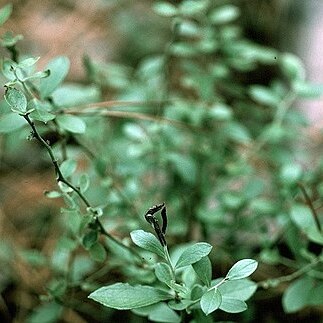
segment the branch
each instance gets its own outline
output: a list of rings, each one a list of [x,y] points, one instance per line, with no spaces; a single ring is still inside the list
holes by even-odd
[[[142,261],[142,257],[133,249],[125,245],[121,242],[108,233],[104,228],[102,224],[96,216],[97,216],[89,201],[87,199],[81,192],[81,191],[67,180],[62,173],[58,164],[58,162],[54,155],[54,153],[51,147],[48,142],[44,140],[38,131],[34,123],[30,118],[28,114],[23,116],[32,129],[34,138],[36,138],[47,150],[50,157],[55,170],[56,176],[56,181],[63,183],[72,189],[81,199],[87,207],[94,214],[96,223],[100,229],[100,233],[104,235],[116,243],[123,248],[128,250],[132,253],[138,258]]]

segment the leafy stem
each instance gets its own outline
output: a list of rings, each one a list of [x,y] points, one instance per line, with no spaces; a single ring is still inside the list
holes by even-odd
[[[162,248],[164,248],[165,259],[167,263],[171,269],[172,277],[175,283],[176,281],[175,270],[173,265],[169,254],[167,245],[166,245]]]
[[[66,179],[62,173],[57,160],[52,149],[50,145],[40,134],[34,122],[30,118],[28,114],[23,115],[24,119],[25,119],[32,129],[34,138],[36,138],[46,149],[50,157],[55,170],[56,176],[56,180],[59,184],[60,181],[69,187],[79,196],[86,206],[92,213],[94,216],[96,225],[98,226],[100,233],[104,235],[108,238],[116,243],[123,248],[128,250],[138,258],[142,261],[142,259],[136,251],[129,247],[125,245],[107,232],[97,216],[97,211],[92,207],[90,203],[81,191]]]
[[[287,282],[291,281],[308,272],[312,270],[312,268],[316,266],[318,264],[323,261],[322,256],[319,256],[312,260],[310,263],[296,271],[288,275],[282,276],[277,278],[264,280],[265,281],[258,282],[258,286],[260,286],[264,288],[275,287],[281,283],[283,282]]]

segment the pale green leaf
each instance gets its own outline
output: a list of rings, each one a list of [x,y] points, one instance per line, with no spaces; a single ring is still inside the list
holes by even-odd
[[[90,183],[90,178],[88,174],[86,173],[84,173],[80,176],[79,181],[79,186],[82,193],[86,192],[89,187]]]
[[[239,8],[233,5],[225,5],[214,9],[210,14],[210,21],[215,24],[223,24],[231,22],[239,17],[240,13]]]
[[[10,3],[6,5],[0,9],[0,26],[4,24],[9,18],[12,12],[12,4]]]
[[[163,1],[159,1],[153,4],[153,10],[158,14],[162,16],[169,17],[171,17],[177,14],[177,8],[172,4],[168,2]]]
[[[161,322],[176,323],[180,323],[181,321],[181,317],[172,309],[167,305],[164,303],[159,303],[154,306],[151,310],[148,316],[149,319],[154,322]]]
[[[200,242],[188,247],[184,251],[179,258],[175,266],[177,268],[179,268],[187,266],[195,263],[203,258],[209,254],[212,248],[210,244],[202,242]]]
[[[221,293],[221,295],[226,297],[238,299],[244,301],[248,300],[255,292],[257,288],[257,284],[247,279],[240,279],[242,280],[234,281],[228,281],[223,284],[218,288]]]
[[[13,112],[11,112],[9,113],[4,115],[0,117],[0,133],[9,133],[19,129],[24,126],[26,125],[26,121],[20,116]]]
[[[212,265],[210,260],[208,256],[201,258],[199,261],[193,264],[192,263],[193,268],[197,275],[206,286],[210,286],[211,281],[212,277]]]
[[[50,75],[41,82],[39,90],[42,98],[45,98],[51,95],[54,90],[62,83],[66,76],[69,70],[70,64],[68,57],[60,56],[55,58],[49,62],[45,69],[50,71]]]
[[[250,259],[243,259],[234,264],[228,272],[226,276],[227,280],[236,280],[248,277],[249,276],[257,269],[258,263],[256,260]]]
[[[247,308],[247,304],[243,301],[238,299],[226,297],[224,296],[223,295],[221,304],[219,308],[224,311],[228,313],[239,313],[245,311]]]
[[[285,313],[294,313],[308,305],[309,305],[311,296],[312,290],[314,286],[311,277],[305,276],[291,283],[283,295],[282,302]]]
[[[146,232],[142,230],[135,230],[130,233],[131,238],[134,243],[135,244],[140,247],[144,249],[154,253],[164,258],[165,257],[163,248],[160,243],[154,235],[148,232]]]
[[[79,117],[70,115],[62,114],[64,115],[58,115],[56,118],[56,120],[59,126],[60,127],[65,130],[74,133],[84,133],[86,129],[86,125],[84,121]]]
[[[208,315],[213,312],[220,307],[222,301],[222,297],[221,294],[217,288],[212,288],[212,289],[208,291],[204,294],[203,295],[200,301],[201,308],[205,315]]]
[[[172,273],[171,269],[168,264],[164,263],[157,263],[155,267],[155,274],[159,281],[160,281],[168,285],[170,284],[173,279]]]
[[[270,88],[264,86],[258,85],[251,85],[249,91],[250,95],[252,99],[261,104],[267,105],[270,106],[276,106],[280,103],[281,99],[277,96],[277,94],[273,92]]]
[[[133,309],[132,312],[140,316],[147,316],[149,320],[150,320],[154,322],[162,322],[177,323],[181,322],[179,315],[163,302],[160,302],[160,303],[147,306]]]
[[[89,295],[88,297],[108,307],[116,309],[123,310],[137,308],[146,306],[160,302],[171,298],[172,296],[164,291],[154,288],[150,286],[144,286],[142,285],[132,286],[127,283],[117,283],[112,285],[100,288]]]
[[[60,164],[60,169],[64,177],[68,177],[72,175],[75,171],[77,167],[77,162],[75,160],[71,159],[66,159],[68,160],[63,161],[61,165]]]
[[[5,96],[4,96],[6,101],[10,106],[12,111],[21,114],[26,114],[27,110],[27,101],[26,97],[23,92],[15,88],[11,87],[6,87]]]
[[[305,76],[305,68],[303,63],[300,59],[300,58],[293,54],[289,53],[285,53],[280,56],[279,59],[280,66],[284,75],[292,82],[297,81],[304,80]]]
[[[102,262],[105,260],[106,256],[106,251],[104,247],[99,243],[98,242],[94,244],[93,244],[89,250],[90,255],[92,258],[93,259],[98,262]]]

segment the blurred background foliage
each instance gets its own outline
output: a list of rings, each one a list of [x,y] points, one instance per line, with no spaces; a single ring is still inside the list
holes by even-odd
[[[20,55],[41,56],[36,66],[41,71],[54,57],[63,55],[69,58],[70,66],[66,81],[50,95],[51,113],[79,116],[86,124],[86,131],[81,133],[57,116],[57,123],[38,124],[43,136],[50,141],[66,172],[75,184],[90,182],[86,195],[92,204],[103,208],[102,221],[107,231],[129,245],[129,231],[140,228],[149,229],[142,216],[148,207],[166,201],[169,215],[168,243],[174,246],[193,241],[206,241],[215,246],[211,256],[215,273],[220,276],[237,260],[245,257],[259,259],[261,266],[254,277],[261,285],[247,312],[237,318],[224,313],[215,313],[215,320],[235,320],[247,322],[282,322],[288,320],[303,322],[320,322],[322,318],[322,266],[319,262],[313,271],[304,271],[295,288],[283,280],[273,286],[266,280],[288,275],[307,266],[321,253],[323,239],[311,215],[310,205],[316,210],[316,215],[322,220],[323,169],[322,150],[322,113],[307,115],[298,108],[306,100],[318,100],[323,88],[306,81],[306,67],[297,56],[285,51],[299,51],[297,45],[305,19],[310,19],[303,2],[285,0],[171,1],[168,6],[157,1],[32,1],[13,1],[13,15],[1,29],[1,35],[8,31],[25,36],[17,45]],[[131,256],[110,241],[100,240],[105,249],[92,250],[89,257],[81,242],[84,235],[80,218],[82,210],[59,199],[61,193],[57,191],[52,166],[45,151],[34,142],[25,140],[30,132],[26,124],[15,119],[8,128],[8,105],[2,100],[0,107],[0,202],[1,239],[0,316],[3,322],[110,322],[117,320],[140,322],[145,320],[126,312],[118,313],[87,301],[86,296],[96,287],[119,280],[151,283],[153,276],[149,269],[138,268]],[[297,292],[309,286],[316,290],[312,299],[299,297]],[[6,48],[1,48],[1,57],[10,57]],[[1,75],[2,84],[8,81]],[[293,297],[299,301],[294,307]]]

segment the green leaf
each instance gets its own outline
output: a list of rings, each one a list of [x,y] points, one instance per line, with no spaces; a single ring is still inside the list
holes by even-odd
[[[98,232],[94,230],[92,230],[85,234],[82,240],[82,244],[86,250],[89,250],[98,240]]]
[[[78,84],[70,83],[68,84],[63,84],[53,92],[51,96],[54,102],[56,107],[74,107],[79,105],[83,105],[88,103],[92,103],[96,102],[100,100],[100,92],[98,87],[93,85],[89,86],[82,85]]]
[[[0,9],[0,26],[4,24],[9,18],[12,12],[12,4],[10,3],[6,5]]]
[[[86,173],[84,173],[80,176],[79,181],[79,185],[81,193],[85,193],[89,187],[90,183],[90,178],[88,174]]]
[[[63,310],[64,309],[62,305],[60,305],[55,302],[49,302],[51,303],[46,303],[34,308],[33,312],[28,317],[26,321],[26,323],[40,323],[38,322],[47,323],[54,323],[58,322],[62,314]]]
[[[134,243],[135,244],[140,247],[151,252],[156,254],[163,258],[165,258],[164,250],[163,249],[160,243],[155,236],[151,233],[146,232],[142,230],[135,230],[130,233],[131,238]]]
[[[4,96],[6,101],[10,106],[12,111],[16,113],[23,114],[23,115],[27,113],[27,100],[24,94],[24,93],[17,89],[12,87],[6,87],[5,96]]]
[[[232,109],[224,104],[218,104],[220,103],[216,104],[210,108],[209,115],[212,119],[219,121],[224,121],[229,120],[232,118],[233,112],[232,114]]]
[[[208,5],[208,1],[202,0],[197,1],[193,0],[185,0],[187,1],[182,1],[180,5],[179,10],[182,15],[189,16],[193,16],[198,14],[202,14],[205,9],[206,9]]]
[[[23,82],[28,81],[40,79],[48,77],[50,75],[50,71],[48,70],[45,71],[37,72],[29,76],[23,78],[22,80]]]
[[[323,236],[319,231],[317,227],[316,223],[310,210],[308,207],[300,204],[296,204],[292,206],[290,215],[293,222],[301,231],[305,233],[309,240],[321,244],[323,244]]]
[[[301,177],[303,172],[302,170],[302,166],[298,164],[285,164],[280,171],[280,178],[283,183],[287,185],[292,185],[297,183],[297,182]]]
[[[309,299],[309,303],[312,305],[322,305],[323,303],[323,282],[321,281],[316,281],[311,293],[310,292]]]
[[[161,302],[161,303],[151,305],[134,309],[131,311],[137,315],[142,316],[148,316],[149,321],[158,322],[162,322],[177,323],[181,322],[181,320],[180,316],[167,305],[165,303]]]
[[[160,281],[168,285],[168,287],[173,279],[173,278],[171,269],[168,264],[164,263],[157,263],[155,267],[155,274],[159,281]]]
[[[289,80],[293,82],[296,81],[304,80],[305,76],[305,68],[303,62],[296,55],[289,53],[285,53],[280,56],[279,59],[280,66],[283,73]]]
[[[201,259],[209,254],[212,248],[210,244],[202,242],[198,243],[196,243],[185,250],[184,251],[179,258],[175,266],[177,268],[179,268],[187,266],[195,263]]]
[[[173,164],[175,169],[178,174],[185,182],[193,184],[196,180],[198,171],[197,166],[195,161],[191,156],[183,155],[176,153],[171,153],[167,155],[168,160]]]
[[[258,262],[252,259],[243,259],[234,264],[229,271],[225,277],[229,280],[236,280],[248,277],[249,276],[257,269],[258,263]]]
[[[125,124],[123,129],[125,133],[130,139],[139,141],[143,141],[148,139],[145,129],[141,126],[137,124],[133,123],[129,123]]]
[[[62,196],[62,193],[57,191],[45,191],[44,194],[47,198],[58,198]]]
[[[158,14],[162,16],[169,17],[171,17],[177,14],[177,9],[173,4],[163,1],[159,1],[153,4],[153,10]]]
[[[0,117],[0,133],[9,133],[19,129],[26,125],[26,121],[20,116],[15,113],[11,112],[10,113],[3,115],[5,116]]]
[[[245,301],[249,299],[255,292],[257,288],[257,284],[247,279],[240,279],[242,280],[234,281],[228,281],[223,284],[218,288],[222,296],[226,296],[225,297],[238,299],[242,301]]]
[[[61,165],[60,164],[60,169],[64,177],[70,177],[76,170],[77,166],[77,162],[75,160],[71,159],[66,159],[68,160],[63,161]]]
[[[305,276],[291,283],[283,295],[282,302],[285,313],[292,313],[296,312],[309,304],[310,299],[313,287],[313,282],[311,278],[307,276]]]
[[[213,312],[220,307],[222,300],[222,298],[221,294],[217,288],[212,288],[212,289],[206,292],[202,297],[200,301],[201,308],[205,315],[208,315]]]
[[[323,85],[321,84],[313,84],[302,81],[298,81],[300,82],[293,82],[293,88],[297,95],[303,98],[309,98],[313,99],[320,98],[323,94]]]
[[[106,251],[104,247],[99,243],[98,242],[94,244],[93,244],[89,250],[90,255],[92,258],[93,259],[98,262],[102,262],[105,260],[106,256]]]
[[[39,90],[40,92],[41,98],[45,98],[52,94],[53,91],[62,83],[66,76],[69,70],[70,64],[68,57],[60,56],[55,58],[49,62],[45,69],[50,71],[50,75],[41,82]]]
[[[65,130],[74,133],[84,133],[86,129],[86,125],[84,121],[79,117],[70,115],[62,114],[64,115],[58,115],[56,118],[56,120],[59,126],[60,127]]]
[[[56,115],[46,111],[46,110],[37,109],[32,112],[31,112],[30,116],[31,116],[33,120],[37,120],[45,123],[45,124],[49,121],[54,120],[56,117]]]
[[[239,17],[240,13],[239,8],[233,5],[225,5],[214,9],[210,14],[210,21],[214,24],[225,24],[231,22]]]
[[[238,299],[226,297],[224,296],[223,295],[221,304],[219,308],[224,311],[228,313],[239,313],[245,311],[247,308],[247,304],[243,301]]]
[[[206,286],[210,286],[211,281],[212,277],[212,267],[210,259],[207,256],[202,258],[199,261],[193,264],[192,265],[193,268],[197,275]]]
[[[163,322],[176,323],[180,323],[181,321],[181,317],[172,309],[167,305],[164,303],[160,303],[155,305],[154,304],[154,308],[150,310],[150,312],[148,316],[149,320],[153,321],[154,322]]]
[[[228,138],[236,142],[244,144],[249,142],[251,139],[249,131],[243,124],[236,122],[229,122],[223,130],[228,137]]]
[[[117,283],[112,285],[100,288],[89,295],[88,297],[104,305],[115,309],[124,310],[142,307],[157,303],[169,299],[173,297],[164,291],[154,288],[150,286],[144,286],[142,285],[132,286],[127,283]]]
[[[281,99],[277,96],[277,94],[273,92],[270,88],[264,86],[258,85],[252,85],[251,87],[250,85],[249,93],[252,99],[261,104],[263,104],[269,106],[276,106],[280,103]]]
[[[40,58],[41,57],[31,57],[27,58],[19,62],[18,67],[23,68],[27,68],[32,66],[35,65]]]

